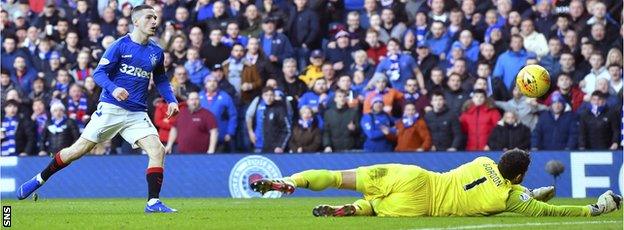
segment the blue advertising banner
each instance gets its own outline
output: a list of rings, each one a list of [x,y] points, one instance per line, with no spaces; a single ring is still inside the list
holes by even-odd
[[[168,155],[166,159],[165,176],[161,197],[231,197],[244,198],[260,196],[249,190],[248,184],[258,178],[287,176],[297,172],[309,169],[349,169],[373,164],[390,163],[415,164],[429,170],[441,172],[450,170],[479,156],[487,156],[497,161],[501,153],[460,152],[448,153],[345,153],[323,154],[284,154],[250,155],[225,154],[219,155]],[[609,189],[621,194],[624,189],[624,173],[622,152],[533,152],[531,165],[523,183],[527,187],[532,188],[556,184],[558,197],[594,197]],[[121,197],[145,197],[147,192],[145,177],[147,157],[136,155],[122,155],[118,156],[87,156],[75,162],[51,178],[38,192],[39,196],[45,198],[88,198]],[[21,183],[29,179],[49,163],[50,158],[36,157],[0,157],[0,190],[2,199],[14,199],[16,190]],[[313,192],[300,189],[293,196],[359,196],[355,192],[332,190]],[[563,163],[565,170],[556,180],[545,171],[545,164],[551,160],[557,160]],[[269,193],[264,197],[277,197],[281,194]]]

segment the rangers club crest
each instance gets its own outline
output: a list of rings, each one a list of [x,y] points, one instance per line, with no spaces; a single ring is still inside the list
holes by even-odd
[[[250,188],[250,184],[258,180],[266,178],[281,178],[282,176],[281,171],[274,162],[264,156],[256,155],[251,155],[241,159],[235,164],[230,173],[229,180],[229,190],[232,198],[251,198],[255,197],[272,198],[277,198],[281,197],[281,193],[276,191],[271,191],[264,194],[264,197]]]
[[[157,62],[157,57],[156,55],[152,53],[153,54],[150,54],[149,58],[152,65],[153,66],[155,66]]]

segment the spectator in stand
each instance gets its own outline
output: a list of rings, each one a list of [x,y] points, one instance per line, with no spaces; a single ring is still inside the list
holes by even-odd
[[[64,100],[67,96],[69,89],[71,81],[71,77],[68,71],[64,69],[62,69],[58,71],[55,81],[53,83],[52,87],[53,91],[52,94],[53,99],[55,99]]]
[[[185,101],[187,98],[188,93],[193,92],[199,92],[200,90],[196,83],[191,82],[188,75],[187,69],[183,66],[177,66],[175,68],[172,81],[172,85],[176,93],[176,97],[181,99]],[[203,84],[203,78],[210,74],[207,74],[201,77]],[[199,64],[203,66],[203,63],[199,60]],[[190,48],[188,53],[192,53],[194,51],[190,51]]]
[[[612,94],[621,95],[623,90],[622,72],[622,68],[620,65],[616,64],[612,64],[608,66],[608,69],[610,77],[611,77],[609,82],[610,88],[609,92]]]
[[[227,25],[226,33],[224,37],[223,35],[222,41],[225,45],[231,48],[235,43],[242,44],[243,46],[247,46],[248,40],[249,40],[247,36],[241,35],[240,34],[240,30],[238,24],[235,22],[229,22]]]
[[[235,98],[240,98],[241,89],[242,83],[242,74],[246,66],[243,61],[244,51],[244,47],[240,44],[236,44],[232,46],[230,57],[225,61],[224,60],[223,66],[225,78],[235,88],[236,92]],[[247,67],[247,72],[249,72],[251,68]]]
[[[459,119],[463,133],[467,136],[466,151],[480,151],[484,150],[486,151],[490,150],[486,148],[488,139],[492,131],[500,119],[500,115],[499,113],[491,102],[487,100],[486,92],[482,90],[473,90],[471,101],[466,102],[463,108],[462,113]]]
[[[174,123],[177,116],[171,117],[167,117],[168,104],[161,98],[158,98],[155,102],[155,109],[153,118],[154,124],[158,131],[158,135],[161,142],[165,145],[169,139],[169,135]],[[180,106],[182,110],[187,105],[182,102]],[[178,94],[178,91],[174,90],[175,93]],[[190,94],[192,92],[198,92],[196,91],[192,91],[188,93]],[[188,98],[185,94],[185,99],[189,99]],[[175,139],[173,147],[175,148]],[[180,98],[177,95],[176,98]]]
[[[303,70],[299,78],[301,80],[306,84],[311,84],[311,82],[323,77],[322,66],[325,60],[325,56],[321,50],[315,50],[311,52],[309,60],[310,60],[310,64],[302,70]]]
[[[171,39],[167,45],[168,49],[168,50],[171,54],[173,64],[176,65],[184,65],[187,60],[187,40],[185,35],[181,34],[175,34]]]
[[[243,17],[240,17],[239,24],[241,27],[241,34],[250,37],[258,37],[262,30],[260,25],[261,23],[261,19],[259,14],[256,5],[251,4],[246,7]]]
[[[212,75],[208,75],[204,81],[204,89],[199,94],[199,100],[201,107],[209,111],[213,114],[218,125],[219,131],[217,152],[233,152],[235,147],[234,140],[237,124],[237,110],[233,99],[227,93],[220,89],[217,79]]]
[[[360,115],[357,108],[349,108],[347,102],[348,92],[340,89],[334,93],[334,100],[335,106],[331,107],[324,113],[323,144],[325,152],[337,152],[355,149],[358,148],[360,140],[360,127],[359,125]]]
[[[203,84],[203,81],[206,76],[210,74],[210,72],[204,64],[204,62],[200,59],[199,50],[193,47],[191,47],[186,50],[186,62],[178,65],[178,67],[182,67],[185,68],[185,75],[191,83],[198,86]],[[174,75],[176,75],[182,71],[180,68],[180,70],[176,67],[174,71]]]
[[[455,41],[452,45],[452,47],[455,46],[459,46],[460,48],[464,50],[464,57],[472,63],[474,63],[477,61],[479,52],[479,42],[473,39],[473,35],[471,31],[469,30],[462,30],[459,36],[459,40]],[[450,53],[446,55],[450,57]]]
[[[344,73],[348,72],[350,66],[353,64],[354,60],[352,53],[356,50],[351,44],[348,32],[344,31],[340,31],[335,35],[336,43],[329,43],[332,47],[327,50],[327,61],[333,64],[333,69],[340,73]]]
[[[65,39],[63,45],[62,43],[61,58],[61,62],[66,66],[70,65],[72,63],[76,63],[77,59],[77,57],[81,49],[81,46],[79,42],[79,37],[78,33],[74,31],[70,31]]]
[[[297,73],[297,67],[296,60],[292,58],[289,58],[283,61],[282,72],[283,78],[278,78],[278,84],[284,91],[287,97],[291,97],[290,103],[292,107],[295,107],[298,103],[299,98],[308,90],[307,86],[302,80],[298,78]]]
[[[624,61],[624,58],[621,50],[617,48],[611,48],[607,54],[605,65],[607,67],[608,67],[614,64],[620,66],[622,66]]]
[[[353,75],[354,72],[358,71],[362,71],[364,74],[365,79],[369,79],[374,75],[376,66],[372,63],[367,55],[366,51],[360,50],[356,50],[358,51],[353,52],[353,58],[354,60],[350,67],[348,72],[346,73]]]
[[[493,77],[500,77],[506,85],[507,89],[511,89],[514,84],[515,86],[515,78],[520,69],[525,65],[527,59],[534,57],[534,53],[528,51],[523,48],[523,37],[516,35],[512,35],[510,44],[509,46],[509,50],[503,53],[498,57],[494,70]],[[528,23],[532,23],[529,20]]]
[[[219,132],[217,128],[217,123],[214,115],[209,111],[201,107],[198,93],[192,91],[188,96],[186,109],[181,109],[172,125],[166,147],[165,148],[165,152],[169,153],[173,152],[173,146],[174,142],[177,143],[175,153],[202,153],[206,152],[210,154],[215,153]]]
[[[376,30],[372,29],[368,29],[366,33],[365,42],[364,46],[367,47],[365,51],[366,51],[368,58],[372,59],[375,65],[379,64],[380,60],[381,62],[381,57],[385,57],[387,52],[386,45],[380,41],[379,36],[379,32]]]
[[[290,152],[302,153],[303,152],[317,152],[321,150],[322,144],[322,139],[321,130],[318,126],[318,122],[314,117],[312,109],[307,106],[305,106],[299,109],[299,118],[297,123],[293,127],[292,135],[288,145]]]
[[[358,92],[352,89],[352,84],[351,77],[348,75],[343,75],[338,78],[338,81],[336,85],[337,87],[336,89],[329,92],[329,96],[327,108],[330,108],[336,105],[334,100],[335,94],[336,91],[341,90],[345,91],[347,94],[347,106],[350,108],[360,108],[361,101],[360,100],[358,96]]]
[[[406,24],[398,20],[395,18],[395,14],[392,10],[392,9],[387,8],[383,8],[381,11],[381,22],[382,20],[381,28],[388,32],[389,36],[392,38],[399,40],[401,39],[407,29]]]
[[[417,152],[428,151],[431,147],[431,137],[426,123],[421,113],[417,112],[416,106],[412,103],[407,102],[404,107],[403,111],[404,111],[403,117],[396,122],[397,144],[395,151],[403,152],[408,151],[419,151]]]
[[[400,106],[404,97],[403,93],[394,88],[388,87],[388,81],[386,76],[382,73],[376,73],[374,77],[369,82],[367,88],[369,90],[365,97],[363,105],[363,113],[366,114],[371,113],[372,111],[373,100],[379,96],[382,100],[383,104],[382,108],[385,113],[390,114],[394,111],[398,114],[397,117],[403,114],[395,110],[400,110],[400,108],[394,108]]]
[[[463,143],[463,136],[458,116],[451,111],[445,104],[445,98],[444,94],[438,91],[433,91],[431,98],[431,110],[426,113],[424,117],[430,134],[432,143],[431,148],[432,151],[456,151],[462,147]]]
[[[91,58],[89,52],[88,52],[83,51],[78,54],[76,66],[72,69],[70,73],[72,76],[75,82],[82,84],[84,83],[84,79],[90,76],[93,76],[93,73],[94,69],[90,67]]]
[[[0,59],[1,59],[1,68],[10,72],[14,72],[14,65],[15,59],[19,56],[25,56],[26,52],[18,46],[17,42],[18,42],[17,38],[13,36],[3,37],[3,48]]]
[[[25,156],[33,154],[35,147],[35,135],[31,120],[22,116],[21,116],[18,110],[20,106],[18,102],[14,100],[8,100],[3,104],[4,109],[2,116],[2,123],[0,133],[1,148],[0,155],[3,156]]]
[[[211,29],[209,36],[209,42],[204,43],[202,49],[201,47],[200,55],[204,60],[205,65],[209,67],[213,67],[217,64],[222,64],[222,62],[226,60],[230,55],[230,49],[226,45],[222,43],[222,31],[218,29]]]
[[[317,47],[317,38],[320,31],[319,18],[316,12],[307,5],[308,1],[306,0],[294,0],[294,5],[291,6],[289,10],[289,15],[285,29],[287,35],[294,49],[295,55],[299,65],[299,69],[303,69],[307,64],[307,58],[311,48]]]
[[[66,99],[66,103],[67,113],[70,118],[76,120],[77,124],[81,131],[89,120],[90,118],[90,114],[88,114],[89,109],[88,106],[88,100],[84,92],[83,86],[76,84],[71,84],[68,97]]]
[[[388,53],[386,58],[383,59],[376,68],[376,72],[385,74],[389,78],[389,82],[393,88],[400,89],[404,88],[405,82],[410,78],[416,78],[418,82],[421,93],[426,94],[426,90],[423,77],[414,58],[407,54],[403,54],[401,51],[401,43],[395,39],[391,39],[387,44]]]
[[[561,42],[558,38],[554,37],[551,37],[548,41],[548,53],[540,59],[540,65],[549,71],[549,73],[553,73],[560,72],[561,67],[559,63],[560,56],[561,52]],[[551,82],[553,82],[557,79],[553,78],[557,75],[551,75]]]
[[[424,115],[424,111],[425,107],[429,106],[429,99],[428,95],[424,95],[418,92],[417,80],[413,79],[408,79],[403,90],[403,98],[402,102],[404,103],[403,108],[408,104],[412,104],[416,107],[416,112],[422,116]]]
[[[36,137],[35,143],[39,144],[43,133],[46,127],[46,123],[50,118],[47,110],[46,112],[47,107],[45,102],[39,99],[37,99],[32,102],[32,108],[33,112],[30,118],[34,127],[35,133],[35,139]],[[36,146],[35,152],[39,152],[41,148],[40,146]]]
[[[535,5],[535,6],[527,10],[523,14],[523,18],[531,18],[535,23],[536,31],[542,34],[547,35],[555,25],[556,19],[552,12],[553,3],[549,0],[539,0]]]
[[[225,31],[228,24],[228,23],[232,21],[232,20],[226,11],[226,7],[225,2],[219,1],[215,1],[213,5],[213,17],[205,21],[206,27],[207,29],[212,30],[218,29],[222,31]]]
[[[57,153],[62,149],[68,147],[80,137],[80,133],[78,125],[75,120],[68,117],[65,111],[65,107],[62,103],[56,102],[51,105],[50,112],[51,116],[46,122],[39,142],[40,150],[38,153],[39,156],[46,156]]]
[[[434,67],[431,71],[430,77],[430,81],[431,83],[427,85],[427,91],[429,92],[433,92],[437,91],[442,92],[445,90],[446,86],[445,78],[444,73],[439,67]]]
[[[448,34],[445,27],[444,22],[440,21],[433,21],[430,28],[431,34],[430,32],[426,42],[429,46],[431,48],[431,52],[435,55],[439,56],[441,60],[445,59],[447,53],[450,47],[452,42],[452,38]]]
[[[583,80],[579,84],[580,88],[582,89],[584,93],[589,94],[595,91],[596,85],[597,80],[601,78],[609,80],[610,78],[608,71],[604,65],[604,59],[602,53],[598,52],[593,52],[590,57],[589,61],[591,65],[591,69],[590,73],[585,76]]]
[[[288,37],[281,33],[276,31],[276,24],[275,19],[271,18],[266,18],[263,20],[262,29],[263,31],[260,35],[260,41],[263,52],[268,55],[269,59],[275,67],[285,59],[293,56],[293,48]]]
[[[10,75],[10,74],[6,69],[2,69],[1,71],[0,78],[0,87],[1,85],[0,94],[0,101],[2,105],[6,102],[6,98],[7,94],[10,90],[18,90],[18,89],[15,83],[11,80]]]
[[[42,78],[38,78],[33,81],[32,88],[32,90],[28,96],[28,100],[33,101],[38,99],[43,101],[45,104],[49,104],[51,100],[51,96],[50,92],[45,86],[45,82]]]
[[[126,35],[130,32],[130,20],[126,18],[119,18],[116,25],[114,37],[115,38],[117,39],[122,37]]]
[[[444,91],[446,102],[450,111],[454,113],[455,115],[459,116],[462,110],[462,107],[469,98],[470,97],[468,92],[464,90],[461,86],[462,84],[462,80],[460,75],[453,73],[448,77],[447,84],[448,89]]]
[[[621,117],[618,117],[617,110],[610,108],[606,106],[606,95],[600,91],[596,91],[591,94],[591,109],[581,113],[579,123],[579,150],[607,150],[605,149],[616,150],[619,146],[621,126]]]
[[[529,98],[524,96],[516,86],[512,91],[512,99],[505,101],[496,101],[495,104],[498,107],[502,109],[506,112],[513,112],[516,119],[520,120],[521,123],[533,130],[538,120],[538,113],[548,109],[545,105],[539,104],[535,98]]]
[[[618,103],[621,103],[622,99],[622,95],[618,95],[610,93],[610,89],[609,80],[601,78],[597,80],[596,87],[596,91],[603,93],[606,98],[606,106],[613,109],[616,109]],[[591,108],[591,103],[587,101],[581,105],[577,113],[581,113],[586,110],[590,110]]]
[[[188,46],[191,47],[201,50],[204,45],[204,34],[202,30],[199,26],[194,26],[190,29],[189,38],[189,42]]]
[[[575,63],[575,59],[572,53],[564,51],[560,54],[558,62],[559,68],[551,71],[549,71],[551,78],[551,82],[555,82],[557,81],[556,77],[563,73],[567,74],[567,75],[571,76],[573,83],[577,83],[581,81],[585,76],[581,71],[576,71]]]
[[[14,70],[11,74],[11,79],[21,91],[25,94],[29,94],[31,90],[31,85],[33,81],[37,78],[37,71],[31,66],[27,66],[27,62],[25,58],[21,56],[17,56],[13,64]]]
[[[430,78],[431,70],[437,66],[440,58],[436,55],[432,55],[430,51],[429,45],[424,42],[417,43],[416,54],[416,58],[417,64],[422,73],[425,80],[425,84],[427,87],[430,83]]]
[[[531,142],[532,150],[576,150],[578,139],[578,118],[575,113],[569,111],[565,111],[568,104],[565,98],[560,93],[555,92],[552,97],[552,102],[549,110],[541,113],[537,124],[532,133]]]
[[[580,72],[585,76],[591,73],[592,67],[590,60],[591,57],[593,53],[597,50],[592,43],[588,42],[585,42],[581,44],[580,54],[579,55],[578,53],[576,58],[577,62],[576,66],[579,72]],[[575,82],[575,83],[580,84],[580,80],[579,82]]]
[[[262,135],[264,140],[261,152],[267,152],[282,153],[286,151],[286,148],[291,135],[291,125],[284,103],[275,101],[275,94],[273,88],[265,87],[262,91],[262,97],[266,108],[263,110]],[[256,138],[252,138],[253,143]]]
[[[613,40],[608,37],[616,37],[614,36],[606,36],[605,25],[601,24],[598,23],[591,26],[591,31],[590,35],[588,39],[593,45],[594,43],[595,48],[604,54],[608,53],[609,51],[612,47],[610,46]]]
[[[384,108],[383,97],[377,96],[371,99],[370,108],[371,112],[363,115],[360,124],[366,137],[366,140],[363,147],[365,152],[391,152],[393,149],[393,143],[389,140],[395,138],[396,131],[393,120],[388,113],[384,112]]]
[[[487,89],[486,91],[488,96],[495,100],[505,101],[510,99],[511,97],[508,92],[506,87],[500,78],[493,78],[491,74],[492,72],[491,70],[492,66],[488,62],[480,61],[477,66],[477,77],[486,81]]]
[[[546,100],[544,104],[548,106],[551,105],[555,93],[559,93],[563,97],[565,98],[567,105],[571,106],[572,111],[575,112],[580,108],[583,102],[585,95],[577,86],[573,86],[573,82],[569,74],[562,73],[557,76],[557,88]]]
[[[503,119],[497,123],[496,127],[494,128],[489,136],[487,145],[484,149],[488,150],[500,151],[499,150],[505,151],[516,148],[527,150],[530,148],[531,132],[529,128],[523,124],[519,122],[517,117],[514,112],[506,111],[504,115]]]
[[[260,39],[256,37],[251,37],[247,43],[245,59],[249,65],[253,65],[257,70],[260,75],[262,82],[266,82],[267,79],[272,78],[277,79],[279,75],[279,69],[274,67],[270,62],[266,55],[261,49]],[[258,96],[261,89],[259,87],[258,92]]]

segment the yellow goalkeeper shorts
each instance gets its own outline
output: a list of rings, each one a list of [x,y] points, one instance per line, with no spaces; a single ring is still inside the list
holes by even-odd
[[[430,197],[429,172],[415,165],[387,164],[381,164],[370,166],[360,167],[356,169],[356,189],[364,195],[364,199],[369,201],[376,215],[381,216],[424,216],[429,215]]]

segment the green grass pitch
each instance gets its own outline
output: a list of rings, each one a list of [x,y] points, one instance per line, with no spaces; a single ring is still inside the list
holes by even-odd
[[[177,214],[144,214],[143,210],[145,203],[145,199],[41,199],[37,201],[29,200],[20,201],[14,200],[3,200],[2,205],[12,205],[12,229],[19,229],[313,229],[317,230],[326,229],[471,229],[599,229],[623,229],[623,214],[622,210],[602,216],[590,218],[575,218],[547,217],[537,218],[525,217],[512,214],[503,214],[491,217],[435,217],[403,218],[359,217],[335,218],[317,218],[312,216],[311,209],[318,204],[343,204],[352,202],[356,198],[293,198],[271,199],[164,199],[165,203],[179,210]],[[582,205],[593,203],[595,199],[555,199],[549,203],[559,204]]]

